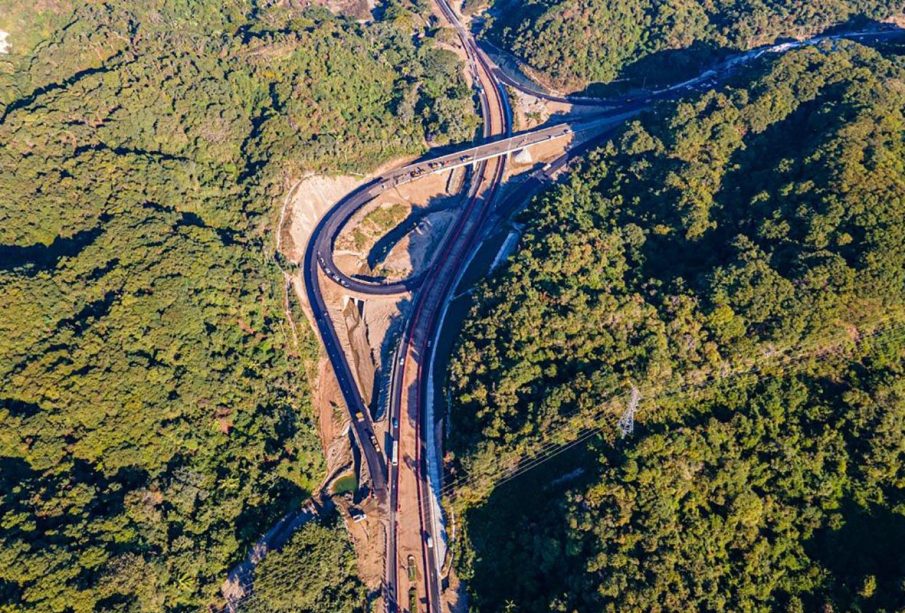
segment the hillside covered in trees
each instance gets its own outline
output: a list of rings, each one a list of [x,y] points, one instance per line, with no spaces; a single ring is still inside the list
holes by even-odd
[[[241,610],[251,613],[319,613],[325,611],[344,613],[366,610],[364,586],[357,576],[355,554],[348,535],[334,510],[327,523],[310,522],[297,531],[280,551],[269,554],[255,569],[254,592],[242,605]]]
[[[479,611],[666,610],[901,610],[905,602],[905,453],[905,62],[849,42],[795,51],[760,66],[755,77],[656,110],[618,132],[566,180],[535,200],[521,217],[526,227],[519,251],[496,276],[480,285],[450,369],[452,471],[471,480],[458,493],[467,535],[458,562]],[[540,477],[524,476],[485,498],[500,469],[587,426],[602,432],[581,460]],[[620,440],[616,426],[632,384],[642,393],[633,437]]]
[[[125,611],[196,610],[213,599],[227,571],[274,521],[307,497],[322,479],[322,457],[309,405],[304,358],[315,353],[312,334],[287,322],[283,279],[273,259],[273,226],[283,193],[304,171],[364,171],[391,158],[423,152],[427,143],[469,139],[475,130],[473,103],[454,55],[436,45],[425,27],[415,30],[412,9],[399,2],[385,19],[362,25],[318,9],[285,2],[156,0],[148,2],[11,2],[0,11],[0,26],[8,35],[8,52],[0,57],[0,422],[0,611]]]
[[[580,457],[558,465],[558,473],[543,467],[502,488],[480,508],[468,513],[468,552],[460,566],[469,583],[476,610],[529,612],[629,610],[900,611],[905,604],[905,577],[902,442],[905,421],[901,338],[879,343],[848,364],[840,362],[796,376],[735,383],[697,401],[684,418],[645,423],[634,441],[597,441]],[[573,476],[565,483],[556,482],[565,475]]]
[[[627,73],[651,81],[663,73],[673,80],[677,70],[693,66],[696,71],[701,63],[720,50],[744,50],[770,43],[782,37],[808,37],[851,20],[880,19],[902,14],[905,8],[900,0],[789,0],[778,2],[762,0],[530,0],[496,0],[491,6],[492,19],[488,34],[491,39],[513,53],[558,88],[575,89],[597,82],[607,83],[625,75],[623,69],[635,67]]]

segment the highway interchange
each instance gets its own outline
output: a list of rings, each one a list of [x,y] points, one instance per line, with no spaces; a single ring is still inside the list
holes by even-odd
[[[405,475],[403,463],[396,469],[390,464],[391,480],[386,572],[387,611],[396,611],[400,594],[397,573],[400,563],[398,533],[407,527],[400,524],[399,518],[410,518],[417,510],[420,551],[420,575],[423,582],[410,588],[432,613],[441,611],[441,577],[437,553],[443,534],[436,534],[433,498],[438,490],[438,483],[431,488],[425,458],[428,446],[433,444],[433,424],[424,423],[423,401],[426,382],[426,366],[424,356],[430,355],[430,344],[443,306],[484,219],[493,203],[495,192],[502,180],[506,161],[505,152],[513,150],[511,143],[501,141],[490,145],[492,150],[483,153],[474,148],[458,156],[448,156],[451,163],[475,163],[474,177],[465,208],[449,232],[422,286],[414,298],[414,307],[399,348],[400,362],[395,364],[388,413],[395,427],[390,434],[397,440],[406,440],[399,429],[414,425],[416,445],[411,469],[414,475]],[[495,79],[489,65],[477,50],[472,39],[445,0],[438,0],[438,6],[456,30],[467,53],[480,100],[484,140],[511,133],[511,114],[504,90]],[[413,501],[400,496],[399,478],[415,477],[417,499]],[[538,142],[567,135],[569,128],[557,126],[548,133],[537,135]],[[434,163],[437,169],[449,166],[441,159]],[[406,372],[410,373],[411,384],[406,386]],[[481,160],[490,153],[499,156]],[[407,605],[412,598],[403,598]]]
[[[412,530],[410,523],[417,516],[420,581],[408,588],[417,590],[417,601],[432,613],[440,612],[442,590],[437,545],[445,535],[435,533],[442,520],[434,516],[439,485],[431,482],[426,461],[428,446],[433,445],[434,423],[424,423],[423,403],[431,342],[442,324],[443,311],[474,249],[493,227],[547,185],[561,168],[595,143],[609,130],[661,100],[675,98],[729,77],[738,66],[767,52],[778,52],[826,38],[743,53],[703,72],[700,76],[675,86],[630,97],[599,99],[555,96],[510,78],[492,64],[445,0],[436,0],[438,7],[456,31],[466,51],[480,102],[484,123],[483,144],[417,162],[383,174],[337,203],[319,223],[307,246],[303,268],[305,286],[316,324],[349,412],[354,434],[368,468],[371,492],[385,506],[387,515],[385,599],[387,611],[408,610],[408,596],[400,593],[398,572],[402,564],[397,537],[400,530]],[[345,275],[332,260],[336,238],[357,210],[391,187],[463,165],[475,167],[464,210],[452,226],[431,265],[420,274],[388,282],[374,282]],[[413,308],[404,328],[399,346],[393,356],[387,415],[390,441],[382,441],[386,457],[381,451],[370,412],[363,401],[320,287],[322,278],[356,294],[386,296],[412,294]],[[504,85],[550,101],[599,106],[607,110],[594,120],[577,124],[560,124],[511,136],[511,116]],[[509,153],[552,139],[568,137],[585,130],[598,134],[535,173],[501,203],[495,203],[496,191],[502,181]],[[387,459],[404,428],[414,428],[412,464],[400,461],[397,465]],[[400,497],[399,478],[414,478],[417,498]]]

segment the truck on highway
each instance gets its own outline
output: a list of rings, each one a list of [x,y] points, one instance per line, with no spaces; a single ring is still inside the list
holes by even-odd
[[[408,577],[410,582],[414,583],[417,579],[416,561],[414,556],[410,554],[407,559],[407,571]],[[413,610],[417,610],[417,606],[411,609]]]
[[[350,517],[353,521],[357,523],[363,521],[367,517],[366,513],[359,509],[354,507],[348,507],[348,513]]]
[[[377,437],[372,433],[370,436],[370,439],[377,453],[380,453],[381,451],[380,445],[379,445]]]
[[[391,462],[393,466],[398,466],[398,441],[393,439],[392,446]]]

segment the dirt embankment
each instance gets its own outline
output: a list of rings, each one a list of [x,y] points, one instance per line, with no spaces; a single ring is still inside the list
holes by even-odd
[[[281,230],[278,241],[278,247],[286,258],[292,262],[301,263],[306,246],[317,224],[334,204],[363,183],[363,178],[350,176],[330,177],[312,175],[301,180],[293,187],[285,201],[280,224]]]
[[[288,261],[300,264],[314,229],[326,213],[339,201],[369,178],[348,176],[331,177],[313,175],[301,179],[287,195],[280,217],[277,247]],[[316,378],[311,382],[314,406],[318,416],[318,428],[327,466],[323,492],[330,494],[335,477],[346,474],[356,466],[349,434],[350,420],[331,365],[322,354],[309,372]],[[359,522],[352,521],[349,508],[352,503],[351,497],[340,496],[335,499],[358,552],[359,573],[366,585],[373,590],[378,590],[384,571],[382,563],[383,549],[381,514],[370,500],[354,505],[366,514],[366,518]],[[330,289],[331,283],[322,281],[334,323],[341,336],[348,335],[342,316],[342,297]],[[287,281],[294,297],[303,307],[306,317],[312,321],[302,275],[287,273]],[[374,368],[369,349],[359,342],[352,342],[356,355],[350,362],[371,363]],[[401,160],[392,164],[396,165],[406,162]]]
[[[389,189],[356,212],[337,238],[334,260],[339,268],[347,274],[394,279],[404,278],[423,269],[429,262],[454,216],[451,211],[462,205],[461,189],[465,172],[462,168],[454,171],[429,175],[415,182]]]
[[[365,302],[355,299],[344,299],[341,313],[348,343],[343,343],[346,354],[354,357],[352,365],[365,406],[371,406],[373,387],[377,366],[372,346],[369,340],[369,330],[362,316]]]
[[[385,365],[391,364],[391,340],[388,333],[400,319],[401,311],[408,308],[409,298],[404,296],[361,303],[346,296],[343,288],[321,275],[321,285],[328,310],[366,402],[382,400]],[[301,265],[311,234],[325,214],[338,202],[361,185],[391,168],[403,165],[411,160],[399,159],[378,168],[369,176],[348,176],[330,177],[314,175],[304,177],[289,191],[280,214],[277,248],[288,261]],[[350,419],[331,364],[322,354],[309,371],[312,376],[313,402],[318,415],[319,432],[327,464],[326,478],[321,488],[329,494],[337,477],[346,475],[358,465],[349,434]],[[356,546],[360,576],[369,588],[378,592],[383,576],[384,514],[373,499],[357,501],[347,494],[333,497]],[[425,186],[413,186],[413,190],[396,193],[397,202],[405,204],[407,215],[413,206],[425,206],[431,199],[433,188],[425,190]],[[287,273],[286,280],[294,299],[298,300],[309,322],[313,322],[302,275]],[[377,217],[368,240],[378,239],[383,228],[396,220]],[[350,505],[367,514],[363,520],[353,522]],[[385,421],[377,424],[377,435],[383,437]],[[355,257],[360,259],[371,245],[363,245],[363,249]],[[443,177],[440,189],[448,185]],[[381,207],[379,202],[366,208]]]

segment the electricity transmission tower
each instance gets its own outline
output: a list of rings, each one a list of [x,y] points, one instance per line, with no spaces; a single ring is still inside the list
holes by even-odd
[[[640,393],[637,387],[632,384],[631,395],[626,409],[620,418],[618,423],[618,427],[623,438],[633,433],[634,425],[634,417],[640,398]]]

